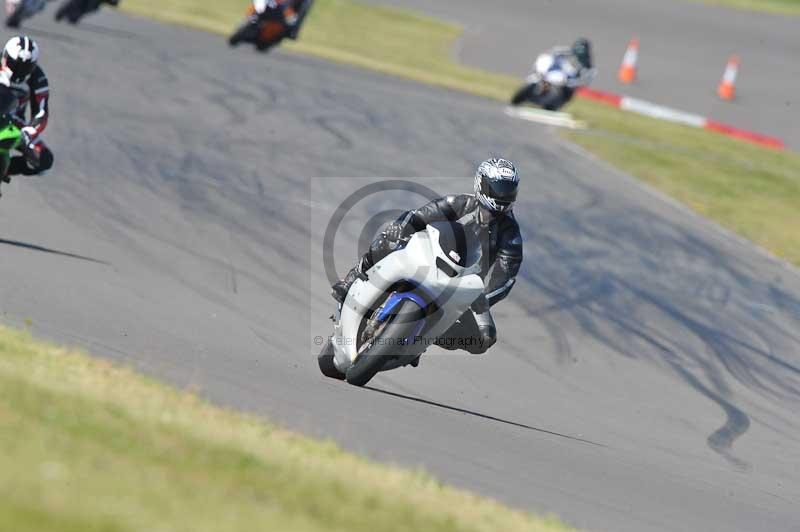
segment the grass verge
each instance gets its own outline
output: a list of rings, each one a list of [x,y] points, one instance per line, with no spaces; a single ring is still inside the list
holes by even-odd
[[[800,0],[693,0],[693,1],[751,11],[758,11],[776,14],[795,15],[800,15]]]
[[[32,340],[27,333],[0,328],[0,528],[17,532],[119,532],[140,530],[157,531],[354,531],[531,531],[554,532],[568,530],[554,519],[540,519],[445,486],[426,475],[375,464],[346,453],[330,443],[314,441],[268,425],[254,418],[213,407],[191,394],[179,392],[130,371],[81,354]]]
[[[577,101],[569,109],[574,115],[594,126],[592,130],[567,132],[567,137],[596,155],[670,195],[702,214],[793,263],[800,266],[800,214],[800,156],[792,152],[772,150],[693,128],[659,121],[584,101]]]
[[[644,117],[589,102],[578,101],[569,108],[572,113],[590,124],[590,132],[567,134],[569,138],[612,164],[675,197],[692,208],[799,266],[800,264],[800,155],[750,145],[709,132]],[[360,4],[352,0],[317,0],[297,43],[289,43],[289,49],[482,96],[505,101],[520,82],[515,78],[457,65],[453,60],[453,44],[462,32],[458,26],[397,9]],[[223,34],[231,31],[242,18],[247,2],[242,0],[128,0],[123,4],[128,11],[172,22],[178,22]],[[800,0],[714,0],[746,4],[798,6]]]
[[[518,81],[514,77],[492,74],[476,69],[462,66],[451,60],[453,44],[463,31],[459,26],[443,22],[405,10],[364,4],[351,0],[316,0],[307,18],[298,41],[283,41],[282,48],[342,63],[350,64],[435,85],[496,99],[506,99],[509,92]],[[250,2],[239,0],[125,0],[122,9],[131,13],[171,23],[175,23],[225,35],[230,34],[244,18],[245,9]],[[242,53],[251,52],[248,46],[242,46]]]

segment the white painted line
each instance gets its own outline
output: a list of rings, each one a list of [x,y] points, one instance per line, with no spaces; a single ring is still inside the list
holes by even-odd
[[[537,123],[572,129],[586,129],[586,123],[573,119],[571,115],[567,113],[549,111],[530,108],[526,108],[506,107],[505,114],[512,117]]]
[[[620,108],[624,110],[668,121],[684,124],[695,127],[701,128],[705,127],[707,119],[702,116],[655,104],[642,100],[625,96],[621,99]]]

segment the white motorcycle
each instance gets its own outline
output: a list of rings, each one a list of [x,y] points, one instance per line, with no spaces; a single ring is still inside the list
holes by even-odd
[[[379,372],[409,365],[416,366],[425,349],[436,344],[483,293],[484,285],[480,275],[482,252],[476,220],[469,219],[465,222],[435,222],[410,237],[404,246],[377,263],[352,285],[343,304],[338,306],[333,318],[334,330],[318,357],[319,368],[326,377],[344,380],[353,385],[363,386]]]
[[[532,73],[526,78],[525,83],[514,95],[511,100],[511,104],[516,106],[528,102],[535,104],[546,110],[557,111],[569,102],[572,98],[576,88],[588,84],[594,76],[594,69],[584,70],[568,55],[562,51],[562,53],[545,53],[538,56],[534,64]]]
[[[45,8],[47,0],[5,0],[6,25],[10,28],[18,28],[23,20],[31,17]]]

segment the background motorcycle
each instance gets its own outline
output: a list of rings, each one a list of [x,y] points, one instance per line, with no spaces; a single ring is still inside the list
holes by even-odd
[[[415,366],[426,348],[447,337],[447,332],[483,293],[484,285],[481,276],[481,246],[477,233],[477,223],[434,222],[423,231],[413,234],[403,248],[393,252],[368,270],[364,279],[357,280],[350,289],[343,305],[339,305],[334,315],[334,332],[318,356],[319,369],[327,377],[344,380],[353,385],[363,386],[378,372],[408,365]]]
[[[547,77],[538,74],[534,74],[527,78],[526,83],[514,95],[511,101],[512,105],[520,105],[526,102],[532,103],[541,107],[549,111],[556,111],[560,109],[570,101],[574,94],[574,88],[569,86],[567,78],[563,73],[557,72],[549,72]]]
[[[514,95],[511,100],[511,105],[519,105],[526,102],[532,103],[550,111],[556,111],[568,103],[572,98],[577,87],[587,84],[594,76],[594,69],[583,69],[571,55],[565,54],[562,50],[551,53],[544,53],[538,56],[534,64],[533,73],[526,79],[525,83]]]
[[[47,0],[5,0],[6,25],[11,28],[18,28],[23,20],[31,17],[37,13],[43,10],[46,4]]]
[[[280,1],[267,5],[266,10],[262,14],[257,13],[252,3],[248,10],[248,17],[230,37],[228,42],[232,46],[236,46],[242,42],[254,44],[258,51],[266,51],[279,43],[288,36],[288,27],[286,21],[286,17],[292,16],[291,10],[284,7],[284,2]]]
[[[99,10],[102,4],[106,3],[115,7],[119,4],[119,0],[66,0],[59,8],[56,13],[55,20],[60,21],[65,18],[71,23],[75,24],[84,16],[92,12]]]

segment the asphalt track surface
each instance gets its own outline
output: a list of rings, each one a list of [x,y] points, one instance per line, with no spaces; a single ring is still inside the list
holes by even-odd
[[[743,11],[676,0],[507,0],[495,4],[476,0],[368,0],[417,10],[462,24],[466,30],[456,56],[463,63],[524,78],[530,69],[536,54],[556,44],[568,45],[581,35],[593,41],[599,71],[594,87],[645,99],[656,103],[699,114],[742,128],[776,136],[785,140],[790,148],[800,151],[800,30],[800,18]],[[635,35],[640,38],[639,82],[630,86],[620,85],[616,77],[628,40]],[[736,53],[742,61],[737,85],[738,99],[734,102],[723,102],[714,94],[729,56]]]
[[[506,117],[497,103],[294,55],[227,49],[220,37],[157,24],[108,11],[78,27],[56,26],[45,15],[31,22],[53,88],[51,125],[45,135],[56,154],[56,168],[47,177],[15,179],[0,201],[0,321],[18,326],[28,320],[35,334],[89,349],[181,386],[191,386],[219,404],[261,414],[291,428],[340,442],[344,447],[380,460],[425,468],[443,480],[529,510],[558,514],[571,524],[593,530],[797,530],[800,526],[800,419],[800,277],[753,248],[560,141],[552,131]],[[469,176],[478,160],[490,154],[504,154],[516,160],[525,180],[517,211],[525,236],[526,261],[513,295],[495,309],[501,341],[487,356],[447,355],[432,349],[419,366],[378,375],[366,390],[322,378],[316,366],[314,336],[329,334],[332,305],[322,263],[321,234],[332,212],[348,194],[380,177]],[[413,207],[425,199],[408,192],[375,196],[353,208],[336,238],[339,270],[352,260],[363,222],[388,209]],[[442,192],[468,191],[470,178],[417,180]]]

